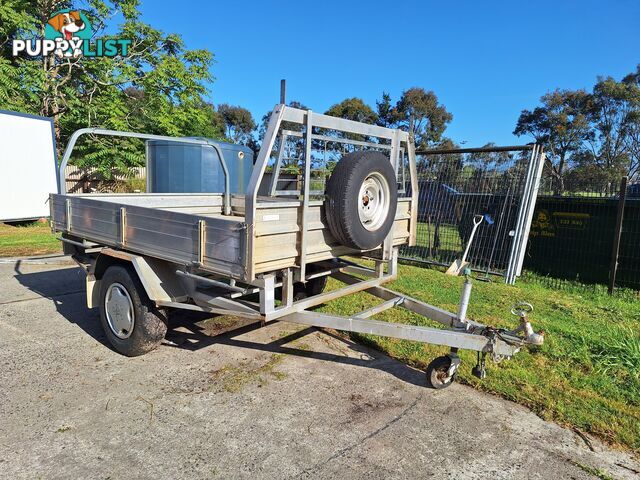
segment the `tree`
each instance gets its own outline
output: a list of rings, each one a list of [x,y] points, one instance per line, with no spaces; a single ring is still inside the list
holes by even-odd
[[[42,37],[48,19],[53,12],[73,6],[69,1],[36,1],[4,0],[0,6],[0,108],[49,116],[54,119],[57,144],[62,146],[74,130],[84,127],[97,127],[178,136],[203,136],[217,138],[223,136],[213,117],[213,107],[202,100],[212,79],[209,69],[214,57],[208,50],[187,50],[181,38],[174,34],[165,34],[141,21],[137,0],[120,0],[116,1],[90,0],[81,7],[92,25],[94,38],[115,38],[132,39],[126,56],[91,58],[82,56],[69,58],[52,55],[33,58],[26,56],[12,57],[11,44],[14,39]],[[142,142],[97,137],[79,145],[80,157],[76,159],[76,164],[99,167],[108,178],[114,169],[125,173],[132,166],[140,164],[143,158]],[[108,26],[105,20],[115,17],[124,19],[120,26]]]
[[[629,74],[623,78],[622,82],[629,84],[633,84],[640,85],[640,64],[636,66],[636,71]]]
[[[417,149],[426,149],[440,141],[447,126],[453,118],[452,114],[448,112],[444,106],[438,102],[438,98],[433,91],[427,91],[419,87],[413,87],[403,92],[400,99],[389,113],[385,113],[388,107],[389,99],[385,100],[385,93],[382,101],[378,105],[378,111],[388,118],[389,126],[396,126],[413,133]]]
[[[593,129],[591,123],[592,97],[584,90],[558,90],[541,96],[541,105],[533,110],[522,110],[513,133],[518,136],[529,135],[533,137],[536,142],[544,146],[551,173],[556,181],[554,190],[556,194],[561,194],[564,190],[564,176],[572,155],[584,150],[587,141],[593,138]]]
[[[529,134],[545,147],[548,163],[545,167],[555,182],[554,193],[561,194],[566,190],[566,180],[570,181],[577,190],[593,189],[608,194],[614,191],[621,176],[625,175],[636,179],[640,174],[640,65],[636,71],[624,77],[621,82],[609,77],[599,77],[591,95],[583,90],[572,91],[557,90],[542,97],[540,106],[532,111],[523,110],[518,121],[514,134],[519,135]]]
[[[387,127],[393,124],[393,107],[390,94],[386,92],[382,92],[382,98],[380,101],[376,101],[376,108],[378,119],[378,125],[382,126]]]
[[[25,63],[13,58],[11,48],[12,40],[22,32],[37,31],[37,18],[33,2],[25,2],[21,0],[4,0],[0,5],[0,108],[34,114],[41,113],[37,107],[40,79],[42,70],[36,62]]]
[[[423,177],[426,172],[435,179],[440,184],[444,183],[453,185],[457,184],[464,167],[464,158],[463,154],[457,153],[430,153],[423,155],[418,155],[417,159],[419,175]],[[434,150],[451,150],[461,148],[457,144],[450,139],[445,137],[438,144],[434,146]]]
[[[345,100],[330,107],[325,113],[327,115],[370,124],[374,124],[378,122],[378,115],[369,106],[365,104],[363,100],[359,98],[354,97]]]
[[[226,104],[220,104],[217,111],[222,118],[226,127],[226,136],[234,143],[247,145],[251,138],[252,132],[256,128],[256,124],[249,110],[239,106],[234,106]]]
[[[634,113],[635,120],[630,124],[625,140],[625,143],[629,161],[627,171],[627,175],[632,179],[637,181],[640,177],[640,121],[638,111]]]
[[[509,152],[497,151],[486,151],[484,152],[474,152],[469,154],[466,163],[471,166],[481,175],[486,175],[488,171],[504,170],[513,163],[514,159],[513,155]],[[489,142],[482,147],[487,149],[496,147],[495,143]]]
[[[576,155],[574,166],[565,173],[565,183],[568,192],[587,192],[607,196],[617,193],[620,182],[620,178],[625,175],[624,167],[620,166],[611,168],[603,168],[597,162],[590,151],[586,150]]]
[[[453,117],[440,102],[433,91],[428,91],[420,87],[413,87],[403,92],[401,97],[394,106],[388,92],[383,92],[381,100],[376,101],[377,123],[382,126],[393,128],[400,128],[413,133],[417,149],[425,149],[434,147],[443,140],[443,135],[448,124],[452,121]]]
[[[596,135],[592,138],[590,152],[592,162],[603,170],[612,170],[632,177],[639,174],[640,168],[640,88],[637,74],[632,74],[619,82],[610,77],[599,78],[593,90],[593,121]]]
[[[345,100],[330,107],[325,113],[327,115],[346,119],[369,124],[376,124],[378,120],[377,114],[359,98],[354,97]],[[351,133],[335,132],[336,137],[347,138],[352,140],[376,142],[376,138],[368,138],[363,135]],[[338,144],[331,144],[329,146],[336,150],[340,151],[341,149]]]

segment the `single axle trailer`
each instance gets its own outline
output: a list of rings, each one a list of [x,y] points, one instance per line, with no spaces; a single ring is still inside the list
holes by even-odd
[[[59,169],[63,173],[79,136],[114,136],[192,144],[217,151],[226,180],[224,193],[67,194],[63,175],[59,175],[59,193],[50,195],[52,230],[60,232],[65,250],[86,270],[87,306],[98,307],[107,338],[118,352],[132,357],[153,350],[166,336],[168,309],[182,309],[250,318],[263,323],[277,320],[344,331],[380,335],[451,347],[450,353],[431,362],[427,370],[427,381],[437,389],[452,384],[459,366],[458,348],[478,351],[478,364],[473,372],[482,377],[487,353],[496,359],[513,356],[523,346],[542,343],[543,336],[534,332],[526,316],[530,305],[517,305],[512,312],[519,317],[519,325],[513,330],[493,328],[466,318],[471,289],[470,280],[465,281],[457,313],[449,312],[383,287],[398,276],[398,246],[415,243],[418,208],[418,183],[413,139],[404,131],[340,119],[278,104],[274,109],[244,195],[232,195],[229,191],[229,170],[217,144],[206,140],[168,137],[97,129],[78,130],[71,138]],[[378,305],[353,315],[341,316],[313,311],[313,307],[356,292],[365,292],[381,299]],[[372,319],[389,308],[404,308],[442,324],[440,328],[391,323]],[[282,173],[296,168],[300,177],[297,190],[279,188]],[[329,292],[324,290],[328,276],[340,281],[342,286]]]

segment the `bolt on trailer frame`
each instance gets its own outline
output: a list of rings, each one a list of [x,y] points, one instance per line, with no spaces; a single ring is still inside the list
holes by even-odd
[[[440,382],[440,388],[451,384],[459,364],[457,348],[479,351],[479,367],[484,372],[484,356],[491,353],[495,358],[510,357],[525,345],[542,343],[542,336],[534,333],[526,317],[527,309],[515,309],[522,323],[510,331],[484,326],[465,317],[472,286],[468,278],[464,283],[458,313],[451,313],[382,287],[397,277],[398,246],[416,242],[418,186],[413,140],[407,132],[328,116],[279,104],[273,110],[245,195],[230,195],[228,173],[222,153],[218,151],[225,176],[226,191],[219,194],[65,194],[65,183],[60,183],[60,193],[50,197],[52,229],[61,233],[65,248],[87,271],[87,302],[89,307],[110,308],[106,300],[100,301],[102,277],[111,264],[124,262],[131,265],[151,302],[157,306],[233,315],[265,321],[279,320],[352,332],[375,334],[451,347],[452,351],[444,368],[432,369],[431,383]],[[392,226],[383,242],[372,250],[359,250],[339,244],[332,235],[324,215],[324,197],[313,199],[311,181],[312,151],[321,140],[387,152],[394,171],[405,177],[405,155],[412,196],[398,199]],[[287,136],[298,138],[303,142],[301,188],[296,199],[283,198],[275,188]],[[349,317],[315,312],[310,308],[356,292],[366,292],[384,301],[378,305]],[[199,144],[217,148],[206,141],[94,129],[85,129],[74,133],[67,147],[59,170],[64,171],[77,139],[84,134],[116,136]],[[433,328],[371,320],[373,316],[393,307],[402,307],[441,324],[446,328]],[[329,276],[343,283],[341,288],[297,299],[294,294],[295,286]],[[258,195],[279,138],[280,142],[267,195]],[[354,257],[373,261],[373,268],[351,261]],[[283,126],[295,125],[301,131],[294,134]]]

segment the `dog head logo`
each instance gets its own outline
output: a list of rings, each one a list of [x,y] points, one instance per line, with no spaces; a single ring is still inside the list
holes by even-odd
[[[79,11],[68,11],[70,12],[56,14],[49,19],[47,23],[56,31],[60,33],[66,41],[70,40],[74,37],[76,33],[86,28],[85,22],[81,19]]]
[[[91,27],[89,22],[84,13],[78,10],[64,10],[53,13],[49,19],[45,27],[45,39],[52,40],[60,42],[62,39],[66,42],[83,41],[91,38]],[[72,56],[76,57],[82,54],[80,48],[72,47],[63,48],[61,43],[55,51],[56,55],[61,56]]]
[[[45,38],[54,40],[58,37],[68,41],[74,38],[87,39],[91,39],[91,27],[89,21],[84,13],[78,10],[56,11],[49,19],[45,28]]]

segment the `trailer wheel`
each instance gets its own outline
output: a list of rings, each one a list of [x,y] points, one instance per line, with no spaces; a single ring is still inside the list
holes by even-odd
[[[452,358],[446,355],[435,358],[428,366],[426,372],[427,381],[430,386],[435,389],[443,389],[449,387],[454,381],[457,375],[457,367],[451,374],[449,371],[452,365]]]
[[[333,171],[327,183],[326,219],[332,234],[342,245],[361,250],[370,250],[380,245],[391,229],[395,218],[397,203],[397,183],[394,170],[388,158],[380,152],[372,151],[359,151],[343,156]]]
[[[327,276],[322,276],[310,280],[305,283],[294,283],[294,301],[301,300],[322,293],[327,283]]]
[[[317,295],[323,292],[327,284],[328,276],[324,276],[310,279],[305,283],[301,282],[297,282],[293,284],[294,289],[293,296],[294,301],[305,299],[309,297]],[[313,263],[306,266],[309,273],[316,273],[323,270]],[[282,287],[275,288],[275,299],[282,301]],[[242,298],[251,301],[259,301],[259,294],[253,294]]]
[[[111,265],[105,272],[101,280],[100,301],[100,319],[107,338],[116,351],[127,356],[138,356],[146,353],[156,348],[164,338],[167,331],[167,319],[166,312],[156,307],[149,299],[136,273],[130,268],[119,265]]]

